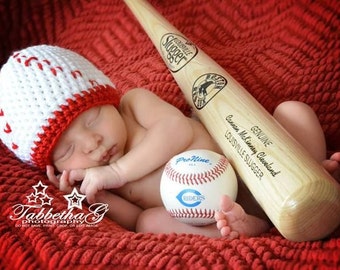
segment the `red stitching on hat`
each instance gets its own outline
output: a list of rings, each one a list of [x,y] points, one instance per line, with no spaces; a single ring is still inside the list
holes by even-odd
[[[12,131],[12,130],[9,124],[7,123],[6,122],[6,127],[3,131],[6,133],[11,133]]]
[[[24,62],[25,67],[26,66],[29,66],[31,61],[35,60],[36,62],[38,59],[38,58],[34,56],[33,56],[29,58]]]
[[[32,56],[30,57],[24,61],[24,64],[27,68],[28,67],[30,66],[32,61],[37,61],[37,66],[40,70],[44,71],[44,67],[43,63],[46,63],[47,65],[51,65],[51,63],[49,60],[45,59],[39,61],[38,57],[34,56]],[[57,75],[58,70],[62,72],[63,72],[63,68],[59,66],[55,66],[57,67],[51,67],[50,69],[51,73],[55,76]],[[20,53],[21,52],[14,54],[13,57],[14,58],[16,59],[18,63],[21,63],[21,59],[20,56],[23,58],[27,58],[26,57],[25,55],[20,55]]]
[[[53,68],[50,69],[53,75],[56,76],[57,74],[57,69],[61,71],[62,73],[63,71],[62,67],[58,66],[57,67]]]
[[[14,143],[12,143],[12,148],[13,150],[17,150],[18,149],[18,145],[17,145]]]
[[[0,109],[0,116],[4,116],[4,114],[3,109]]]
[[[43,65],[42,64],[38,62],[37,65],[40,70],[43,70]]]
[[[78,76],[82,77],[82,73],[78,70],[73,70],[75,71],[71,71],[71,74],[75,80]]]
[[[13,56],[12,57],[16,59],[18,63],[21,63],[21,58],[18,56],[20,56],[20,52],[13,54]]]
[[[90,84],[94,87],[98,85],[99,85],[97,81],[95,80],[89,80]]]

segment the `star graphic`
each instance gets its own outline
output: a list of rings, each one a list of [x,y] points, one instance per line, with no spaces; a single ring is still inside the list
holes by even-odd
[[[28,203],[36,203],[36,201],[38,197],[39,196],[37,196],[33,193],[29,194],[31,195],[26,196],[26,197],[28,201]]]
[[[40,196],[39,198],[41,202],[41,206],[46,204],[47,205],[51,205],[51,201],[54,199],[51,197],[50,198],[47,194],[43,196]]]
[[[65,198],[68,202],[68,209],[75,207],[81,209],[82,209],[82,202],[86,197],[86,196],[79,193],[78,192],[76,188],[73,188],[73,189],[71,193],[72,194],[64,195]]]
[[[43,185],[41,181],[38,181],[40,182],[36,185],[32,186],[35,191],[35,195],[39,195],[39,194],[43,195],[47,194],[45,193],[48,186],[47,185]]]

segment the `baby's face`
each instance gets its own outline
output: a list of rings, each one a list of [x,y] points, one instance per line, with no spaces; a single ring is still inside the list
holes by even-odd
[[[80,169],[98,166],[106,165],[118,159],[123,155],[127,137],[126,128],[122,118],[116,108],[111,105],[104,105],[91,108],[78,116],[63,133],[56,145],[52,154],[52,162],[59,171],[74,169]]]

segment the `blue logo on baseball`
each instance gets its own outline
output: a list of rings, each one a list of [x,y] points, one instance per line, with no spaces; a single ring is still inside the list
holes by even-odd
[[[176,197],[177,199],[183,206],[188,207],[195,207],[201,204],[205,199],[204,195],[202,195],[199,191],[192,189],[183,189]]]

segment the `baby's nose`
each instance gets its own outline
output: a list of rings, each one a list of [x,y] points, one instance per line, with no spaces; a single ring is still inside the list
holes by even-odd
[[[102,141],[102,137],[98,134],[94,133],[91,133],[83,139],[83,148],[85,153],[90,153],[98,148]]]

